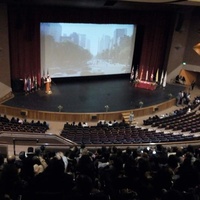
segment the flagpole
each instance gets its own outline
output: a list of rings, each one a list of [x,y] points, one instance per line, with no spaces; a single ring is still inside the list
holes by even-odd
[[[156,76],[156,83],[160,82],[159,81],[158,76],[159,78],[159,69],[157,69]]]

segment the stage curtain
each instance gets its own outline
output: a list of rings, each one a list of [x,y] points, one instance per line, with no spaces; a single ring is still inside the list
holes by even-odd
[[[118,10],[110,9],[86,9],[55,7],[46,7],[38,6],[32,7],[19,5],[21,6],[13,6],[8,8],[9,18],[10,51],[11,65],[11,79],[23,79],[28,76],[36,76],[40,77],[40,32],[39,28],[40,22],[62,22],[97,23],[127,23],[136,24],[140,27],[142,27],[142,31],[138,31],[139,37],[135,38],[140,38],[140,42],[136,42],[134,53],[134,55],[133,65],[138,65],[140,72],[143,68],[143,79],[146,75],[146,71],[148,70],[150,76],[153,70],[155,74],[158,68],[165,69],[169,46],[172,27],[174,27],[174,17],[173,13],[145,11]]]
[[[14,9],[9,10],[9,21],[10,43],[10,47],[11,69],[11,80],[22,79],[27,78],[28,76],[32,77],[34,76],[38,77],[40,73],[40,37],[38,33],[39,29],[39,24],[35,15],[35,10],[31,8],[21,8],[17,7]]]
[[[173,32],[173,25],[172,18],[170,19],[167,18],[155,13],[153,17],[149,19],[145,26],[142,49],[140,57],[140,62],[138,66],[139,68],[139,75],[142,75],[141,79],[145,80],[146,78],[146,73],[148,73],[148,80],[150,80],[152,75],[153,75],[154,79],[157,71],[159,68],[159,72],[166,71],[167,71],[166,66],[167,68],[167,59],[169,54],[169,50],[171,42],[171,36]],[[151,19],[152,21],[154,23],[150,23]],[[158,75],[161,76],[161,73]]]

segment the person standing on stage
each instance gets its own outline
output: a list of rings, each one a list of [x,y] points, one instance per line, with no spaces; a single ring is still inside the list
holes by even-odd
[[[50,75],[47,75],[47,82],[51,82],[51,79]]]
[[[129,117],[129,124],[131,125],[134,119],[134,115],[133,111],[131,111]]]
[[[46,82],[46,93],[51,93],[51,79],[50,75],[47,75]]]

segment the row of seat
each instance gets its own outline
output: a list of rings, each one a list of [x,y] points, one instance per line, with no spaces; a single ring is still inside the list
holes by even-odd
[[[193,133],[187,136],[181,133],[179,134],[167,133],[167,134],[163,132],[162,131],[158,132],[155,130],[149,130],[146,128],[137,127],[133,126],[121,128],[113,127],[102,128],[96,127],[89,128],[91,127],[85,128],[87,129],[81,128],[66,129],[61,132],[61,136],[62,136],[78,144],[84,143],[85,144],[125,144],[146,143],[157,143],[168,142],[183,141],[187,141],[196,139],[200,139],[198,137],[194,137]]]
[[[80,127],[68,127],[64,126],[61,132],[61,136],[62,136],[79,144],[83,143],[88,144],[123,144],[146,143],[157,143],[168,142],[185,141],[196,140],[200,139],[200,137],[193,134],[200,129],[200,113],[195,112],[198,110],[199,102],[195,102],[195,104],[189,106],[179,110],[176,110],[175,114],[161,119],[161,118],[156,117],[151,120],[150,121],[151,126],[157,129],[152,131],[147,128],[138,127],[134,126],[106,127],[100,127],[96,126],[84,128]],[[172,129],[171,133],[165,133],[160,129]],[[192,132],[188,135],[184,134],[182,133],[188,131]],[[173,131],[180,131],[179,133],[174,134]],[[192,112],[187,112],[189,107]],[[148,121],[147,119],[143,121]],[[145,124],[144,125],[150,124],[149,123]]]
[[[30,123],[26,122],[26,123],[19,122],[7,120],[6,121],[4,116],[4,120],[1,116],[2,121],[1,119],[0,122],[0,131],[5,131],[18,132],[22,132],[39,133],[45,133],[49,128],[47,124],[45,123],[47,122],[43,123]]]
[[[189,132],[198,127],[199,127],[200,123],[200,114],[196,114],[198,115],[190,116],[187,118],[179,120],[175,120],[171,122],[172,121],[167,122],[157,125],[158,128],[163,128],[167,130],[172,129],[173,131],[180,130],[183,132],[185,132],[189,131]]]
[[[150,117],[147,119],[143,120],[143,125],[150,125],[154,126],[154,127],[159,125],[159,124],[168,122],[172,122],[183,119],[187,119],[189,116],[194,115],[195,115],[195,110],[197,110],[199,105],[200,105],[199,103],[195,103],[195,104],[188,106],[187,106],[181,109],[177,110],[175,110],[172,114],[171,112],[168,116],[160,117],[156,115],[152,117]],[[192,112],[188,113],[188,109],[192,109],[190,110],[194,112]]]

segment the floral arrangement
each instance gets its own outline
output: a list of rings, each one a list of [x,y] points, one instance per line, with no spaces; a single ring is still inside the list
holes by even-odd
[[[173,95],[170,93],[168,95],[169,99],[171,99]]]
[[[105,105],[106,113],[109,109],[109,106],[107,105]]]
[[[59,111],[60,113],[63,108],[63,106],[61,105],[58,106]]]
[[[141,101],[139,101],[139,107],[142,107],[144,103]]]

